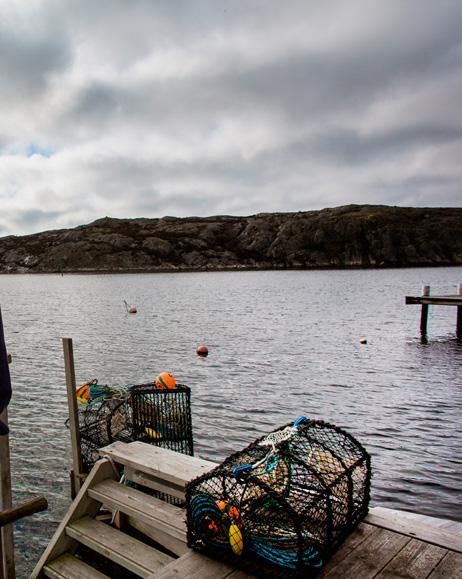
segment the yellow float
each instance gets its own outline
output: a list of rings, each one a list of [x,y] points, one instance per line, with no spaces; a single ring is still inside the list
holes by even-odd
[[[233,522],[229,528],[229,542],[232,550],[234,554],[240,556],[244,549],[244,543],[242,533],[237,524]]]

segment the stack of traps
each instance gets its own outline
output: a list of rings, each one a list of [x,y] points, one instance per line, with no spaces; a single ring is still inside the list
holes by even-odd
[[[234,454],[213,470],[190,482],[186,490],[188,533],[188,545],[196,550],[243,568],[259,577],[309,577],[319,572],[337,547],[367,513],[370,494],[370,457],[361,444],[348,433],[334,425],[301,417],[293,424],[287,425],[257,440],[241,451]]]

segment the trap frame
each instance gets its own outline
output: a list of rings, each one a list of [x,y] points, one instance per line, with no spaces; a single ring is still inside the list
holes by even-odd
[[[367,513],[370,494],[370,457],[361,444],[345,431],[331,424],[302,417],[297,421],[285,426],[257,440],[241,451],[232,455],[213,470],[190,482],[186,489],[188,536],[188,545],[194,549],[243,568],[260,577],[309,577],[319,572],[331,554]]]

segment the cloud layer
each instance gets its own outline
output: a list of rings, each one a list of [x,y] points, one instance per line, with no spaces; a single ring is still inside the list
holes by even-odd
[[[462,163],[462,3],[457,1],[399,0],[264,1],[260,0],[130,0],[66,0],[0,0],[0,236],[79,225],[108,214],[114,217],[147,217],[228,214],[306,210],[351,203],[378,203],[400,205],[461,206]]]

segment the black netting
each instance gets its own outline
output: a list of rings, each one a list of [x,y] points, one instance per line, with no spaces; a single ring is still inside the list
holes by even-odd
[[[89,472],[96,461],[99,457],[98,453],[98,449],[108,445],[117,440],[128,442],[132,440],[132,412],[127,397],[123,398],[118,397],[114,398],[110,398],[98,400],[85,404],[79,404],[79,413],[78,411],[82,459],[85,472]]]
[[[370,457],[360,443],[342,429],[324,422],[302,418],[293,425],[287,425],[256,441],[243,450],[231,456],[213,470],[189,483],[186,490],[188,533],[188,546],[244,568],[257,576],[272,577],[310,576],[320,571],[335,548],[367,513],[370,489]]]
[[[141,441],[186,454],[193,455],[193,439],[189,387],[177,384],[175,388],[164,390],[157,389],[151,384],[126,387],[122,390],[111,390],[106,387],[104,394],[95,399],[89,398],[87,402],[79,404],[78,412],[82,459],[84,471],[89,472],[99,456],[98,450],[115,441],[122,441],[126,442]]]
[[[136,386],[132,388],[130,394],[133,416],[133,439],[145,442],[185,454],[193,455],[193,441],[191,412],[190,391],[189,387],[177,384],[175,388],[162,390],[156,389],[149,385]]]

